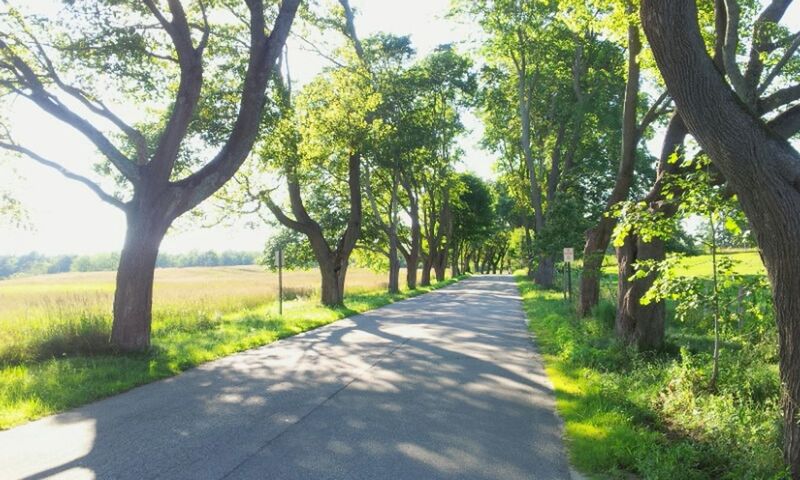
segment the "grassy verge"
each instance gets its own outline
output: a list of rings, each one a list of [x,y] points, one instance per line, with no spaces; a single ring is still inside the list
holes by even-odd
[[[456,278],[427,287],[392,295],[382,292],[372,292],[347,295],[344,308],[326,308],[311,300],[299,299],[286,303],[283,316],[278,316],[274,302],[211,316],[189,314],[177,311],[173,315],[161,314],[154,319],[151,351],[146,354],[118,356],[104,354],[88,355],[66,355],[37,361],[0,363],[0,429],[6,429],[18,424],[122,392],[143,384],[174,375],[205,362],[316,328],[346,317],[373,309],[454,283]],[[65,348],[76,348],[74,343],[83,340],[90,342],[92,337],[107,338],[108,319],[88,317],[85,322],[76,324],[74,335],[63,341]],[[46,345],[47,350],[58,351],[53,345]]]
[[[684,335],[679,325],[671,327],[666,351],[655,354],[640,354],[616,343],[613,333],[614,307],[603,303],[592,318],[579,320],[559,292],[540,290],[522,276],[517,276],[526,314],[556,391],[557,409],[564,421],[566,440],[571,460],[576,468],[593,478],[704,479],[747,479],[786,478],[781,461],[777,373],[772,352],[765,352],[761,344],[752,344],[745,348],[733,342],[726,346],[721,367],[721,382],[717,391],[709,392],[706,388],[711,359],[696,335]]]

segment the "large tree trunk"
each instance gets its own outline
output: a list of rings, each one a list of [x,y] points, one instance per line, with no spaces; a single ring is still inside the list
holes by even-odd
[[[342,270],[341,266],[336,264],[335,260],[330,259],[320,263],[321,283],[321,303],[326,306],[333,307],[344,305],[344,284],[346,269]]]
[[[432,266],[431,259],[430,255],[425,255],[423,258],[423,262],[421,274],[420,285],[425,287],[426,286],[430,286],[431,282],[431,274]]]
[[[654,239],[650,242],[643,242],[636,231],[631,231],[624,247],[617,249],[619,272],[618,282],[617,331],[622,339],[633,339],[640,349],[657,348],[663,344],[665,317],[666,312],[663,302],[653,302],[643,306],[640,301],[653,284],[654,279],[651,275],[643,279],[629,280],[634,271],[632,267],[640,260],[662,261],[667,257],[663,240]],[[677,203],[681,192],[666,192],[666,180],[672,175],[676,175],[681,168],[683,157],[682,147],[688,132],[682,118],[677,112],[672,118],[666,131],[658,168],[658,176],[654,185],[643,201],[649,205],[650,212],[665,219],[672,218],[677,212]],[[644,342],[639,343],[637,329],[643,329],[648,333]],[[634,319],[636,327],[629,331],[620,331],[626,326],[632,325],[628,319]],[[667,201],[665,196],[669,193],[674,197],[672,201]]]
[[[152,317],[152,305],[154,272],[160,244],[169,226],[169,221],[153,218],[161,215],[144,208],[145,213],[134,211],[127,212],[127,229],[125,243],[121,253],[119,266],[117,271],[114,301],[114,316],[111,335],[111,343],[118,350],[128,352],[149,349]]]
[[[727,180],[737,194],[757,239],[772,288],[779,336],[780,356],[779,366],[783,393],[784,417],[784,456],[794,478],[800,478],[800,425],[798,421],[800,398],[800,298],[800,232],[800,154],[748,110],[736,96],[709,57],[698,27],[696,3],[692,0],[642,0],[642,21],[659,68],[670,92],[689,130]]]
[[[447,250],[445,249],[438,252],[436,256],[436,260],[434,264],[434,269],[437,282],[443,282],[446,278],[447,256]]]
[[[399,293],[399,276],[400,264],[398,254],[398,243],[396,223],[392,223],[389,228],[389,272],[388,293],[392,294]]]
[[[613,229],[613,225],[603,217],[598,225],[586,232],[586,241],[583,254],[583,266],[580,285],[580,292],[579,315],[584,316],[589,315],[594,307],[600,302],[600,285],[602,273],[602,265]]]
[[[539,285],[545,288],[553,288],[555,284],[555,262],[553,257],[548,255],[541,255],[539,258],[538,265],[534,277],[535,282]]]
[[[409,254],[406,259],[407,261],[407,285],[409,290],[414,290],[417,286],[417,275],[421,244],[421,230],[419,218],[419,211],[418,202],[415,197],[412,197],[412,193],[408,187],[410,202],[410,209],[411,225]]]
[[[453,244],[451,251],[451,274],[454,278],[461,274],[460,270],[459,261],[459,254],[460,246],[457,244]]]
[[[586,232],[586,241],[583,254],[584,262],[581,283],[579,314],[586,317],[599,302],[600,281],[602,262],[616,224],[616,218],[607,214],[614,205],[628,198],[629,193],[633,180],[637,146],[640,138],[640,133],[637,123],[637,113],[639,98],[640,73],[639,56],[642,48],[638,25],[631,22],[628,26],[628,47],[627,78],[623,111],[621,156],[614,188],[607,202],[605,210],[597,225]],[[629,14],[633,7],[629,3]]]
[[[659,239],[654,239],[650,242],[641,242],[636,235],[631,235],[626,238],[623,246],[617,249],[619,279],[618,284],[618,304],[615,330],[618,337],[628,344],[636,346],[640,350],[652,350],[660,348],[663,344],[665,319],[665,306],[663,302],[653,302],[647,305],[641,305],[641,299],[652,285],[655,278],[655,273],[650,275],[644,279],[630,280],[636,271],[635,266],[637,261],[655,260],[663,260],[665,255],[664,242]]]

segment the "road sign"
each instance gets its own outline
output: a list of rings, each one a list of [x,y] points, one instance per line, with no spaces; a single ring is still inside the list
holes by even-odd
[[[281,248],[274,253],[276,254],[275,258],[275,262],[277,267],[283,267],[283,252]]]
[[[574,249],[572,248],[564,248],[563,251],[564,262],[566,263],[570,263],[574,262]]]

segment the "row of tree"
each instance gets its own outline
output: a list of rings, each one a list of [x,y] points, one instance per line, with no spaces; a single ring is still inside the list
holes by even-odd
[[[499,155],[501,180],[515,202],[517,234],[511,239],[534,279],[547,288],[554,283],[554,261],[561,247],[584,244],[579,314],[587,316],[599,302],[602,261],[613,239],[619,271],[615,330],[621,341],[641,350],[658,349],[664,342],[666,309],[663,297],[648,295],[659,271],[645,269],[664,260],[687,215],[708,215],[715,246],[720,227],[751,230],[768,272],[774,298],[780,345],[780,374],[784,392],[784,453],[794,478],[800,478],[800,368],[797,340],[800,335],[800,271],[798,251],[800,228],[800,156],[788,141],[800,132],[800,87],[797,83],[799,35],[780,24],[792,0],[744,2],[733,0],[526,2],[497,0],[461,2],[457,9],[478,19],[489,39],[481,53],[485,63],[481,109],[487,130],[485,143]],[[660,125],[664,132],[660,157],[651,159],[643,145]],[[748,219],[741,223],[733,209],[727,219],[719,216],[732,198]]]
[[[123,352],[147,349],[150,341],[153,276],[162,239],[174,221],[215,194],[222,201],[226,212],[257,213],[286,227],[270,244],[297,249],[297,255],[286,255],[303,267],[315,263],[322,275],[321,300],[326,305],[342,305],[347,268],[356,247],[388,260],[390,292],[398,291],[401,263],[407,267],[406,284],[411,288],[443,279],[450,260],[455,270],[501,268],[504,248],[498,236],[489,252],[487,239],[505,228],[494,214],[494,190],[476,178],[455,173],[461,152],[455,139],[464,131],[460,111],[476,102],[477,80],[470,60],[447,44],[418,60],[408,38],[382,34],[361,40],[357,34],[355,15],[346,0],[329,5],[303,4],[299,0],[267,1],[136,1],[100,0],[89,3],[65,3],[55,12],[23,2],[3,2],[0,23],[0,97],[9,102],[21,98],[63,123],[94,145],[104,159],[93,167],[99,175],[88,175],[15,140],[12,118],[0,132],[0,147],[85,184],[104,201],[122,210],[127,218],[127,237],[118,261],[111,343]],[[331,65],[305,85],[294,85],[284,43],[295,20],[303,25],[296,37],[328,60]],[[135,122],[116,112],[134,109]],[[312,42],[313,31],[326,41]]]
[[[35,252],[31,252],[27,254],[16,256],[0,256],[0,279],[21,274],[51,274],[69,272],[85,272],[114,271],[118,268],[120,259],[119,253],[105,253],[86,255],[46,255]],[[219,253],[214,251],[192,251],[184,253],[176,254],[160,253],[155,265],[160,268],[176,268],[254,265],[260,259],[260,254],[256,252],[236,251],[224,251]]]

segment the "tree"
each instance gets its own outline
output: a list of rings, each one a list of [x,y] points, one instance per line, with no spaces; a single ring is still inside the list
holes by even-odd
[[[626,27],[627,37],[627,72],[622,117],[622,142],[615,184],[606,201],[606,206],[597,223],[586,232],[586,239],[583,251],[583,267],[581,282],[579,313],[584,316],[588,315],[597,304],[599,300],[601,266],[613,232],[616,221],[611,212],[618,203],[627,199],[633,186],[638,154],[638,145],[649,126],[663,114],[670,103],[666,92],[652,102],[644,115],[639,119],[640,106],[641,60],[643,49],[638,22],[631,18],[635,12],[635,5],[629,0],[625,2],[625,13],[628,18]]]
[[[0,93],[23,97],[43,111],[61,121],[92,142],[106,160],[101,168],[119,179],[127,188],[127,200],[107,192],[96,182],[36,153],[4,134],[0,146],[62,173],[66,177],[84,184],[105,201],[126,213],[127,231],[117,274],[111,343],[123,352],[148,349],[150,342],[153,277],[159,246],[172,222],[221,188],[245,161],[256,139],[264,107],[267,83],[287,37],[300,1],[285,0],[267,10],[261,1],[247,0],[248,17],[239,14],[239,4],[213,4],[200,0],[185,7],[179,0],[168,1],[168,14],[156,1],[105,1],[89,3],[68,2],[60,18],[37,18],[5,3],[0,20]],[[126,96],[131,103],[160,107],[160,113],[137,125],[127,123],[100,99],[109,91]],[[215,142],[193,130],[193,123],[200,115],[199,110],[212,105],[229,107],[234,112]],[[208,72],[222,76],[225,71],[236,72],[238,87],[205,81]],[[199,141],[208,149],[219,147],[216,155],[196,170],[191,169],[204,154],[191,147]],[[216,25],[210,20],[228,13],[228,7],[245,25]],[[236,89],[237,107],[223,95]],[[267,18],[276,13],[272,31],[267,31]],[[98,125],[114,126],[113,136]]]
[[[584,223],[584,216],[574,211],[559,219],[557,212],[568,213],[563,205],[581,197],[580,209],[588,212],[596,209],[588,192],[605,190],[607,161],[597,162],[597,152],[605,152],[619,140],[608,124],[618,125],[619,100],[617,67],[621,50],[598,38],[585,21],[567,22],[550,2],[497,2],[464,2],[463,9],[477,16],[490,37],[483,53],[489,65],[484,70],[485,89],[482,98],[482,115],[486,129],[484,143],[500,157],[500,169],[515,198],[526,204],[525,233],[529,272],[540,285],[552,286],[555,280],[555,257],[565,243],[556,233],[571,222],[573,226]]]
[[[478,177],[472,174],[460,174],[458,177],[459,187],[453,191],[457,193],[453,202],[453,229],[450,244],[453,269],[458,270],[459,259],[465,263],[471,258],[477,263],[481,264],[484,245],[494,234],[493,228],[495,224],[495,202],[489,185]],[[468,265],[462,269],[468,271]],[[479,265],[476,271],[482,270]]]
[[[634,216],[644,220],[638,227],[628,219],[617,249],[617,262],[619,267],[617,321],[617,329],[623,339],[644,349],[658,348],[663,342],[666,310],[663,301],[642,301],[656,279],[654,275],[633,275],[639,263],[663,261],[666,256],[667,244],[678,231],[674,216],[683,211],[684,193],[689,188],[675,188],[676,184],[687,185],[675,179],[691,174],[690,166],[698,163],[695,159],[684,157],[684,143],[689,133],[681,116],[675,113],[667,127],[656,179],[649,193],[636,202],[647,210],[647,215]],[[784,116],[774,114],[783,110],[798,98],[799,90],[788,82],[796,68],[787,59],[795,52],[798,45],[788,41],[784,29],[768,19],[777,12],[768,8],[760,15],[746,13],[750,23],[735,21],[738,31],[727,34],[728,25],[724,1],[704,6],[703,16],[710,25],[706,29],[705,42],[714,52],[713,62],[718,70],[725,72],[729,69],[740,68],[736,62],[724,62],[725,43],[749,37],[751,50],[760,48],[758,42],[752,42],[768,27],[776,37],[785,39],[776,43],[767,56],[751,51],[743,68],[750,73],[752,85],[754,76],[762,76],[758,88],[743,96],[756,100],[754,113],[763,118],[774,117],[767,123],[773,126],[784,125],[774,131],[789,138],[798,127],[788,127]],[[647,216],[658,222],[671,224],[670,228],[649,228]],[[725,184],[725,178],[716,170],[713,175],[719,184]],[[754,62],[766,62],[767,68],[750,65]],[[735,72],[728,77],[737,77]],[[767,88],[771,82],[775,87]],[[748,8],[760,8],[756,5]]]
[[[643,0],[641,10],[642,23],[663,78],[688,129],[736,193],[751,225],[767,270],[774,299],[780,349],[779,369],[783,388],[784,422],[784,456],[794,478],[800,478],[800,425],[797,421],[800,397],[800,349],[796,344],[800,334],[800,303],[796,294],[800,289],[800,245],[796,240],[800,235],[800,154],[785,140],[786,132],[800,123],[800,109],[791,106],[766,125],[753,109],[754,100],[747,94],[755,83],[757,90],[771,82],[759,81],[753,70],[764,69],[763,59],[769,51],[767,27],[753,41],[755,54],[741,78],[734,72],[730,84],[708,54],[698,24],[696,3],[692,0],[673,1]],[[778,23],[790,2],[775,0],[762,12],[763,26]],[[736,10],[731,2],[726,2],[727,25],[736,25]],[[729,56],[736,52],[734,41],[726,41]],[[735,29],[727,28],[726,39],[734,36]],[[729,77],[734,69],[726,67]],[[733,63],[730,57],[725,64]]]
[[[296,103],[292,102],[289,89],[283,85],[284,114],[277,127],[281,143],[277,145],[266,145],[261,154],[262,163],[271,168],[277,168],[285,179],[292,218],[273,200],[268,191],[263,190],[255,194],[269,209],[281,224],[306,236],[320,268],[322,285],[321,300],[324,305],[333,306],[343,305],[344,287],[349,259],[360,235],[362,216],[362,161],[365,141],[372,126],[367,117],[379,101],[360,71],[347,68],[338,68],[316,79],[301,92]]]

